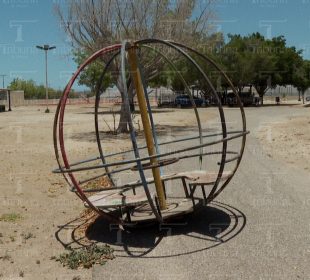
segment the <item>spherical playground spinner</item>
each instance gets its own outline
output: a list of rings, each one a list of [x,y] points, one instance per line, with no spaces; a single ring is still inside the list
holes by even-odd
[[[244,111],[237,92],[226,74],[208,57],[193,49],[174,42],[155,39],[146,39],[133,42],[127,41],[104,48],[91,55],[78,69],[67,85],[57,107],[54,123],[54,144],[56,157],[59,167],[54,172],[63,174],[71,189],[86,205],[111,222],[136,224],[144,222],[157,221],[161,223],[173,218],[190,213],[202,208],[219,195],[232,179],[240,163],[244,150],[247,131]],[[94,101],[94,125],[89,124],[90,130],[86,133],[94,133],[94,143],[97,153],[90,158],[77,159],[72,149],[67,148],[66,130],[70,128],[70,123],[66,124],[65,113],[69,94],[76,80],[88,69],[96,64],[102,65],[100,75],[96,82],[96,95]],[[103,82],[108,79],[119,92],[121,101],[114,106],[118,106],[117,114],[113,116],[118,122],[124,120],[129,133],[113,135],[107,133],[103,125],[108,122],[104,117],[111,117],[111,109],[107,110],[107,93]],[[234,97],[237,108],[226,108],[222,89],[229,89],[230,98]],[[158,84],[163,74],[167,76],[170,84],[155,90],[150,90],[150,85]],[[159,101],[158,106],[165,104],[164,100],[169,100],[168,104],[186,108],[156,108]],[[118,143],[126,142],[131,147],[127,149],[118,149]],[[176,94],[177,90],[167,90],[172,87],[182,89],[182,94]]]

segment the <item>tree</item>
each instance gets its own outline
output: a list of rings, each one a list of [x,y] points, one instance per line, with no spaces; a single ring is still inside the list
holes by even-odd
[[[43,99],[45,95],[45,89],[43,86],[41,87],[37,85],[36,84],[33,80],[25,80],[18,78],[16,78],[10,83],[9,88],[12,90],[23,90],[25,95],[25,99]]]
[[[104,67],[102,63],[101,64],[98,60],[88,66],[80,75],[78,81],[79,85],[84,85],[90,88],[92,96],[93,94],[94,96],[96,89],[97,81],[98,81],[101,75],[103,67]],[[82,50],[77,50],[73,52],[73,59],[77,65],[79,65],[84,62],[86,58],[90,56],[90,53],[87,52]],[[102,87],[103,91],[104,90],[111,85],[111,78],[109,75],[105,75]]]
[[[310,86],[310,61],[308,60],[304,60],[298,67],[294,73],[293,78],[293,82],[292,84],[296,87],[297,87],[299,94],[303,95],[302,96],[303,104],[305,103],[304,97],[305,93],[308,89]]]
[[[223,49],[223,55],[224,57],[223,62],[229,72],[229,75],[236,86],[239,92],[241,92],[244,86],[251,85],[255,87],[261,99],[261,103],[263,103],[263,96],[268,88],[275,84],[276,81],[275,76],[275,64],[276,60],[274,55],[270,49],[270,42],[264,38],[260,33],[254,33],[243,37],[239,35],[229,35],[230,40]]]
[[[294,84],[295,74],[296,70],[303,63],[302,52],[301,50],[297,51],[295,47],[286,47],[286,40],[283,36],[279,36],[272,39],[271,43],[276,55],[276,68],[282,78],[277,81],[279,85],[285,86]]]
[[[10,83],[9,88],[12,90],[23,90],[25,95],[25,99],[45,99],[45,86],[43,85],[38,85],[32,80],[25,80],[18,78],[16,78]],[[62,95],[62,91],[60,90],[56,90],[52,88],[48,88],[49,94],[49,98],[51,99],[58,98]],[[76,93],[75,95],[73,90],[68,97],[76,97]]]
[[[111,45],[111,42],[118,42],[124,39],[161,38],[181,42],[194,46],[198,45],[200,40],[209,30],[209,20],[213,15],[211,7],[214,0],[208,0],[203,1],[195,0],[181,0],[177,1],[169,0],[108,0],[104,1],[98,0],[88,0],[84,1],[68,1],[67,10],[63,11],[61,5],[55,5],[56,12],[59,17],[66,32],[72,40],[72,44],[74,48],[82,52],[91,53],[106,46]],[[158,58],[151,63],[146,70],[145,77],[147,81],[154,79],[163,65],[163,61]],[[128,122],[125,104],[122,102],[119,124],[117,132],[128,132],[127,126]],[[113,63],[111,66],[112,71],[115,75],[112,80],[117,87],[124,100],[124,93],[123,85],[117,77],[120,69],[118,63]],[[129,99],[132,99],[134,94],[133,88],[128,80],[129,84]],[[108,62],[105,58],[102,62],[103,66]]]
[[[171,88],[171,90],[177,93],[188,93],[189,88],[186,88],[186,86],[190,87],[191,89],[195,88],[199,89],[201,94],[203,94],[206,98],[212,96],[212,91],[209,85],[205,81],[200,72],[188,61],[182,58],[177,58],[173,60],[174,70],[170,65],[166,65],[164,69],[164,75],[161,75],[160,84],[159,83],[156,85],[164,85]],[[218,53],[220,49],[224,44],[224,39],[222,33],[213,33],[209,36],[203,35],[199,40],[200,44],[196,46],[195,45],[195,49],[201,53],[206,54],[210,58],[214,60],[218,60]],[[200,57],[200,56],[193,54],[191,55],[207,75],[210,80],[211,80],[212,84],[217,86],[222,75],[212,66]],[[181,73],[182,79],[180,76]]]
[[[221,58],[221,62],[226,70],[235,87],[241,92],[243,87],[249,83],[250,79],[250,74],[251,74],[249,61],[248,56],[249,56],[245,38],[240,35],[236,35],[228,34],[229,42],[224,46],[219,55],[223,58]]]
[[[222,51],[223,58],[222,61],[232,80],[240,92],[245,85],[253,85],[257,91],[261,99],[261,103],[263,104],[263,97],[267,90],[276,86],[277,85],[284,85],[293,84],[294,74],[296,67],[302,63],[301,51],[297,51],[294,47],[287,47],[285,38],[281,36],[273,38],[270,40],[258,33],[254,33],[243,37],[239,35],[229,35],[230,40],[224,47]]]

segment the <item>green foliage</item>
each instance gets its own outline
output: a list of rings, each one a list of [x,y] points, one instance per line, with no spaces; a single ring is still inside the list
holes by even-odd
[[[297,66],[294,72],[293,84],[298,90],[302,95],[302,98],[304,104],[305,102],[304,97],[305,93],[310,87],[310,62],[309,60],[305,60]]]
[[[169,65],[168,64],[164,66],[163,71],[159,74],[160,78],[158,81],[157,85],[170,87],[173,91],[178,92],[185,92],[185,86],[184,82],[180,77],[180,73],[185,81],[187,86],[198,85],[202,91],[206,93],[210,90],[209,86],[205,82],[200,72],[187,60],[185,60],[183,56],[178,55],[172,62],[179,73],[176,72],[174,68]],[[194,48],[198,51],[206,55],[213,60],[217,60],[219,63],[219,53],[224,44],[224,39],[222,33],[215,33],[210,36],[200,36],[196,35],[194,40],[198,43]],[[195,55],[196,54],[191,53],[191,55],[199,64],[199,65],[205,72],[208,76],[210,80],[216,84],[218,76],[210,65],[205,63],[200,57]]]
[[[0,217],[0,221],[9,222],[16,222],[18,220],[22,219],[22,216],[20,214],[14,213],[9,213],[7,214],[2,214]]]
[[[241,91],[244,86],[253,85],[261,97],[264,95],[268,88],[272,88],[278,85],[284,85],[291,84],[301,87],[305,82],[304,75],[305,69],[301,69],[303,62],[301,55],[301,51],[297,51],[295,47],[288,47],[283,36],[275,37],[271,39],[267,39],[259,33],[255,33],[245,36],[228,34],[229,41],[225,43],[222,33],[215,33],[209,36],[202,34],[193,34],[196,44],[195,49],[203,53],[216,62],[225,70],[235,86]],[[160,86],[166,86],[177,92],[181,92],[185,90],[184,84],[178,75],[169,65],[165,64],[158,73],[149,79],[149,85],[153,87]],[[181,58],[176,58],[173,62],[176,67],[183,77],[188,85],[198,84],[201,90],[207,95],[210,91],[210,86],[204,82],[200,73],[188,62]],[[86,68],[79,78],[79,84],[88,86],[94,93],[105,63],[97,61]],[[212,67],[201,61],[199,64],[207,74],[213,84],[220,90],[219,87],[227,87],[220,78],[220,76]],[[77,64],[81,64],[89,55],[86,51],[79,50],[74,53],[74,60]],[[104,89],[113,84],[111,77],[107,75],[103,82],[102,88]],[[149,51],[148,61],[157,57]],[[199,57],[193,57],[199,61]]]
[[[105,264],[108,259],[114,259],[113,253],[113,249],[107,245],[101,246],[95,245],[97,244],[93,244],[88,247],[84,247],[80,249],[72,250],[68,253],[64,253],[57,257],[55,261],[59,261],[62,265],[70,268],[71,269],[77,269],[78,267],[91,268],[94,264],[98,264],[102,265]]]
[[[305,69],[300,69],[298,74],[296,71],[303,64],[303,60],[301,56],[301,51],[297,51],[294,47],[287,47],[284,36],[275,37],[271,39],[267,39],[259,33],[255,33],[245,36],[228,34],[228,43],[224,43],[223,34],[219,33],[215,33],[208,37],[206,36],[194,39],[198,42],[195,49],[204,54],[216,62],[228,75],[240,93],[245,86],[252,85],[262,98],[268,88],[273,88],[279,85],[285,85],[290,84],[297,85],[305,82]],[[178,56],[173,62],[178,71],[183,76],[188,86],[197,85],[204,95],[207,96],[211,94],[211,87],[205,81],[202,76],[191,63]],[[157,76],[151,80],[150,86],[169,86],[173,91],[182,92],[185,90],[185,86],[178,74],[169,65],[165,65]],[[191,53],[193,57],[204,71],[217,91],[222,91],[229,86],[221,76],[219,72],[199,57]]]
[[[279,85],[283,85],[284,86],[290,84],[294,85],[296,76],[295,75],[296,68],[303,63],[303,58],[301,57],[302,51],[297,51],[295,47],[286,47],[286,39],[282,36],[272,38],[271,42],[273,47],[275,51],[276,61],[276,68],[279,72],[281,78],[277,81]]]
[[[254,33],[243,37],[239,35],[229,35],[229,42],[224,47],[222,52],[223,62],[229,72],[229,76],[232,80],[233,84],[241,91],[243,87],[250,84],[254,85],[258,92],[262,92],[272,83],[274,84],[278,81],[270,76],[275,77],[276,72],[277,73],[275,65],[276,59],[271,49],[270,42],[258,33]]]
[[[23,90],[25,95],[25,99],[45,99],[46,93],[45,86],[43,85],[38,85],[32,80],[25,80],[17,78],[16,78],[10,83],[9,88],[12,90]],[[56,90],[52,88],[48,88],[48,95],[49,99],[55,99],[60,98],[63,92],[62,90]],[[72,91],[69,96],[71,98],[77,97],[73,90]]]
[[[273,38],[270,40],[258,33],[254,33],[248,36],[234,35],[229,35],[229,41],[222,49],[220,56],[222,57],[220,60],[228,72],[229,77],[231,78],[234,85],[241,91],[244,86],[253,85],[262,98],[268,88],[272,88],[278,85],[282,85],[295,84],[296,75],[294,74],[296,67],[302,63],[301,51],[297,51],[294,47],[287,47],[285,38],[281,36]]]
[[[158,75],[157,75],[151,79],[150,79],[148,84],[149,84],[150,87],[157,87],[164,86],[168,86],[168,77],[167,72],[166,74],[163,70],[163,72],[158,73]]]
[[[78,79],[78,84],[80,85],[84,85],[90,88],[91,92],[88,96],[94,95],[104,69],[105,64],[98,59],[92,63],[85,68],[79,76]],[[74,62],[78,65],[82,64],[89,56],[90,54],[86,51],[80,49],[73,52],[73,58]],[[101,87],[101,90],[104,90],[111,85],[111,77],[109,73],[104,77]]]
[[[293,84],[295,85],[300,92],[305,92],[310,86],[310,61],[308,60],[306,60],[296,67],[294,74],[294,79],[293,77],[294,82]]]

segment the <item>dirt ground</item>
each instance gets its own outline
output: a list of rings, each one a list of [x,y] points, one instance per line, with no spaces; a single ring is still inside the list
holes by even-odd
[[[0,113],[0,128],[1,136],[0,141],[1,169],[0,186],[1,190],[0,199],[0,252],[0,279],[92,279],[92,270],[83,269],[75,270],[64,268],[57,262],[51,258],[64,252],[64,248],[57,238],[57,232],[61,226],[77,218],[84,209],[83,204],[71,193],[62,177],[51,172],[56,166],[52,140],[53,113],[45,114],[43,107],[19,107],[10,112]],[[260,129],[258,138],[264,144],[265,152],[273,158],[309,171],[310,131],[310,111],[303,110],[302,116],[293,117],[287,116],[287,119],[269,125]],[[93,129],[93,114],[87,114],[90,108],[73,106],[68,109],[67,119],[71,125],[67,133],[69,152],[80,158],[96,154],[96,145],[88,139],[81,139],[79,132],[85,133]],[[181,126],[189,126],[194,125],[195,119],[187,110],[167,110],[167,112],[157,114],[156,118],[161,118],[172,125]],[[105,150],[129,148],[129,141],[112,139],[107,145]],[[62,241],[70,243],[72,229],[68,228],[62,228]],[[212,112],[205,115],[209,119],[215,118]],[[111,116],[108,122],[113,125]],[[182,122],[179,121],[182,113]]]
[[[77,275],[83,279],[89,279],[90,270],[72,271],[51,260],[51,256],[57,256],[64,251],[63,246],[56,240],[55,233],[60,226],[78,217],[84,209],[82,202],[67,189],[69,189],[61,175],[51,173],[57,165],[54,154],[52,136],[52,130],[55,107],[51,107],[52,113],[46,115],[43,107],[17,107],[11,112],[0,113],[0,130],[1,134],[0,143],[1,148],[0,153],[2,159],[0,167],[1,173],[0,183],[1,189],[0,202],[0,215],[10,215],[7,222],[3,217],[0,223],[0,279],[16,279],[20,278],[27,279],[72,279]],[[65,121],[69,124],[65,129],[65,136],[68,153],[73,156],[72,160],[87,158],[97,154],[97,149],[94,141],[94,134],[86,134],[94,130],[93,114],[88,113],[92,111],[89,106],[78,105],[80,106],[68,106]],[[173,111],[163,109],[164,113],[156,114],[157,121],[179,126],[192,126],[195,121],[194,115],[188,110],[182,111],[183,120],[181,124],[178,114]],[[129,140],[112,137],[104,147],[105,151],[112,151],[124,149],[130,146]],[[113,116],[104,116],[111,127],[113,127]],[[70,240],[70,230],[66,239]],[[108,130],[104,123],[103,128]]]
[[[264,143],[268,143],[264,147],[267,155],[295,167],[310,171],[309,158],[310,160],[310,110],[306,111],[304,116],[288,116],[284,119],[280,120],[276,120],[269,125],[264,127],[260,131],[260,140]]]

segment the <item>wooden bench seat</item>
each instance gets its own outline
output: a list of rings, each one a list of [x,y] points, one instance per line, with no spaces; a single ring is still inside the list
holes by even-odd
[[[104,190],[96,194],[89,197],[89,201],[96,207],[101,208],[114,208],[128,206],[135,206],[142,205],[148,202],[146,194],[142,191],[136,194],[133,194],[127,190],[124,190],[128,187],[133,187],[141,185],[141,181],[140,180],[131,182],[115,189]],[[188,180],[189,186],[206,185],[210,185],[214,184],[217,178],[218,174],[217,172],[210,172],[199,170],[189,171],[169,174],[161,176],[162,181],[165,181],[179,179],[184,179]],[[222,174],[221,180],[227,179],[231,176],[233,172],[227,171]],[[153,183],[154,179],[151,177],[146,179],[147,183]],[[155,193],[151,194],[153,200],[155,195]]]
[[[218,173],[213,173],[201,171],[194,171],[187,175],[190,177],[189,182],[190,185],[208,185],[213,184],[215,183],[218,176]],[[222,174],[220,181],[224,180],[228,179],[233,173],[230,171],[224,171]]]
[[[214,184],[216,180],[218,173],[216,172],[211,172],[200,170],[196,170],[192,171],[188,171],[171,174],[168,174],[161,177],[162,180],[165,181],[172,180],[180,178],[184,178],[190,181],[189,183],[192,184],[203,185]],[[221,180],[226,180],[228,177],[232,175],[232,171],[224,171],[222,175]]]
[[[185,178],[186,179],[192,182],[189,183],[194,183],[194,182],[198,184],[210,184],[215,183],[218,173],[216,172],[211,172],[200,170],[195,170],[193,171],[188,171],[168,174],[161,176],[161,180],[164,181],[179,179]],[[132,187],[141,185],[141,180],[137,180],[126,184],[122,186],[121,187],[121,188],[126,187]],[[230,171],[224,171],[222,175],[221,180],[223,180],[228,179],[231,175],[232,177],[232,172]],[[146,178],[146,182],[149,183],[153,183],[154,181],[153,177],[148,177],[150,178]]]
[[[119,190],[105,190],[107,191],[102,191],[96,194],[91,196],[88,198],[91,203],[95,206],[99,208],[114,208],[128,206],[135,206],[144,204],[148,201],[147,197],[144,192],[141,192],[135,195],[130,193],[124,193]],[[151,194],[152,198],[154,198],[154,194]]]

